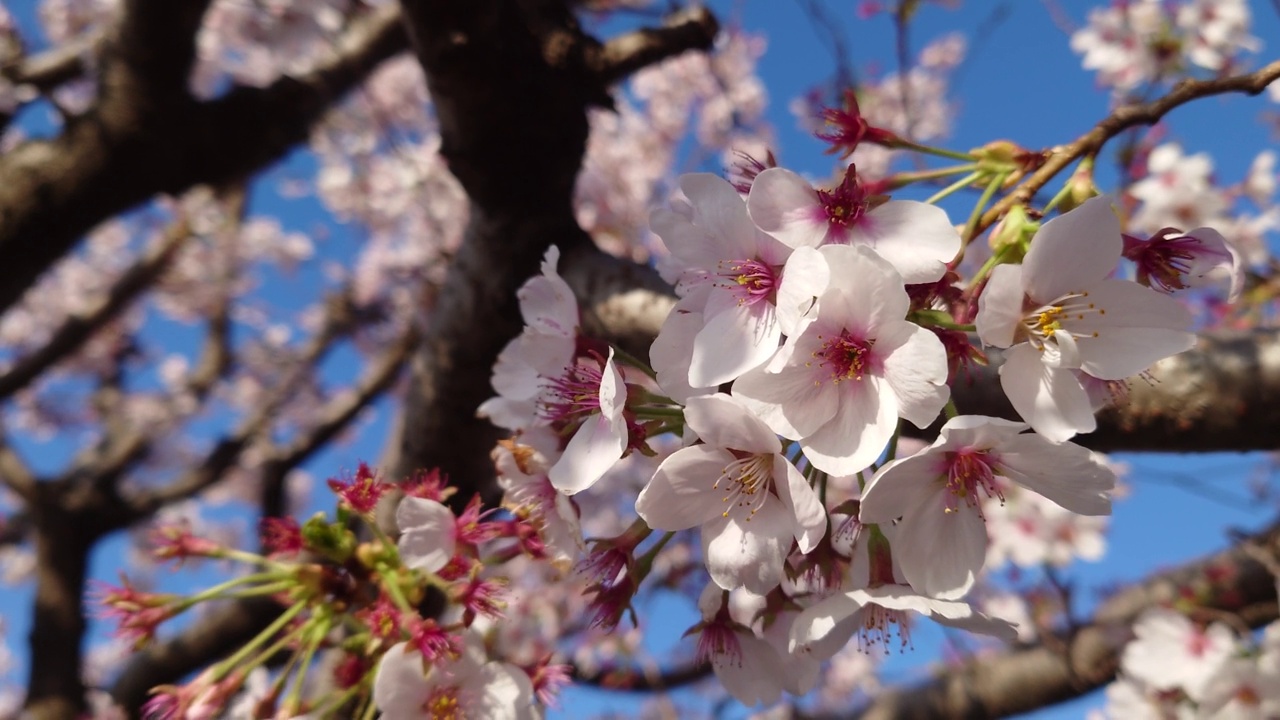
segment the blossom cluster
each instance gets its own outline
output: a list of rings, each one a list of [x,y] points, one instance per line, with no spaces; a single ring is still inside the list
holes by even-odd
[[[669,207],[653,211],[650,223],[668,251],[658,266],[679,297],[652,346],[648,363],[583,333],[573,292],[559,274],[556,248],[518,295],[526,329],[501,352],[493,372],[495,395],[479,412],[516,434],[494,451],[509,505],[534,520],[559,564],[574,561],[591,579],[595,622],[611,628],[620,622],[668,538],[697,527],[708,581],[701,593],[697,648],[730,693],[745,704],[776,702],[784,691],[801,696],[816,685],[820,666],[854,640],[861,649],[909,643],[909,610],[947,625],[1008,639],[1016,633],[1010,621],[985,614],[966,602],[993,551],[991,508],[1009,495],[1034,496],[1072,516],[1109,515],[1116,472],[1071,438],[1095,429],[1094,412],[1155,362],[1192,347],[1191,313],[1167,292],[1206,281],[1211,270],[1238,274],[1239,264],[1209,229],[1127,237],[1111,198],[1087,196],[1046,222],[1022,208],[991,232],[992,256],[966,283],[956,271],[976,233],[956,228],[939,206],[885,195],[908,179],[866,180],[852,164],[835,185],[818,186],[771,162],[752,162],[732,182],[710,174],[683,175]],[[638,522],[619,537],[595,541],[585,557],[574,498],[595,485],[624,457],[655,453],[652,444],[664,432],[679,435],[682,446],[662,459],[634,500]],[[1000,350],[1000,383],[1021,421],[957,413],[949,391],[969,367]],[[910,147],[896,135],[867,125],[854,100],[829,116],[831,141],[847,152],[860,141]],[[976,183],[1001,181],[1024,166],[1026,154],[995,146],[975,151],[995,169]],[[912,454],[897,452],[904,429],[939,427],[936,441]],[[666,533],[657,543],[645,543],[653,530]]]

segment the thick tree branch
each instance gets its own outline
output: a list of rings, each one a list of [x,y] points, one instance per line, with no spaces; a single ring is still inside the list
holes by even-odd
[[[1270,564],[1280,562],[1280,523],[1276,523],[1229,549],[1151,577],[1116,594],[1098,608],[1091,620],[1070,635],[1060,634],[1041,644],[1012,648],[1000,654],[978,657],[943,672],[925,685],[894,690],[877,697],[867,709],[847,716],[864,720],[923,720],[927,718],[998,718],[1027,712],[1073,698],[1102,686],[1114,679],[1123,646],[1133,637],[1129,625],[1146,609],[1179,601],[1181,607],[1195,597],[1195,607],[1237,615],[1244,624],[1256,628],[1277,619],[1276,578],[1259,558]]]
[[[324,111],[367,76],[376,65],[407,47],[396,7],[384,6],[355,19],[336,42],[333,55],[306,74],[282,78],[266,88],[238,88],[209,103],[139,88],[128,67],[154,69],[166,84],[173,81],[172,72],[156,67],[163,62],[158,54],[137,48],[112,76],[104,73],[101,102],[85,116],[71,119],[56,140],[27,142],[0,157],[0,255],[6,258],[6,274],[0,285],[0,313],[13,305],[41,274],[77,243],[80,237],[100,221],[163,192],[177,194],[199,183],[222,185],[235,182],[278,159],[295,144],[302,142]],[[158,20],[191,11],[192,2],[171,4],[186,7],[163,11],[170,4],[159,0],[136,0],[135,7],[158,5]],[[143,19],[121,25],[122,37],[135,37],[128,33],[170,32]],[[170,47],[170,41],[160,38],[158,48]]]
[[[623,668],[607,666],[599,669],[595,672],[587,673],[575,665],[572,676],[574,682],[603,689],[633,692],[665,692],[701,681],[714,676],[710,664],[694,662],[686,662],[671,668],[651,669],[632,667]]]
[[[616,37],[605,43],[592,63],[598,76],[608,85],[626,77],[643,68],[692,49],[709,50],[719,28],[715,18],[705,7],[692,7],[666,18],[663,27],[642,29]]]
[[[415,359],[413,385],[407,399],[394,475],[403,476],[420,467],[440,467],[461,490],[455,497],[465,503],[475,491],[496,499],[489,453],[499,435],[487,421],[474,417],[477,406],[492,394],[488,377],[499,350],[521,330],[515,290],[536,271],[544,251],[554,242],[567,257],[592,246],[571,212],[573,189],[586,144],[588,106],[609,104],[605,84],[642,63],[708,44],[712,20],[697,14],[670,29],[632,37],[609,49],[580,31],[564,0],[480,0],[464,4],[402,0],[417,54],[425,69],[443,138],[441,151],[470,198],[470,218],[464,241],[449,271],[430,318],[421,351]]]

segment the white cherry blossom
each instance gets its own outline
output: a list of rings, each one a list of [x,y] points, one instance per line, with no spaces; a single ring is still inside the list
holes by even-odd
[[[1142,372],[1156,361],[1192,347],[1191,314],[1177,301],[1131,281],[1107,278],[1120,260],[1122,240],[1118,221],[1105,197],[1091,199],[1073,211],[1049,221],[1037,232],[1021,265],[998,265],[979,300],[976,329],[984,344],[1010,349],[1000,370],[1001,384],[1015,409],[1037,432],[1058,443],[1080,432],[1090,432],[1096,425],[1088,393],[1075,370],[1103,380],[1120,380]]]
[[[440,503],[430,499],[406,496],[400,502],[396,510],[396,524],[401,533],[397,545],[402,560],[406,566],[432,573],[442,569],[453,557],[456,547],[456,520],[452,510]]]
[[[766,594],[783,580],[783,564],[795,540],[803,554],[811,551],[826,531],[826,515],[818,496],[782,452],[783,446],[775,434],[739,401],[726,394],[691,397],[685,410],[687,424],[704,442],[675,452],[662,463],[636,501],[636,512],[654,529],[673,531],[700,526],[705,561],[714,583],[725,589],[744,587],[758,594]]]
[[[859,517],[864,524],[890,524],[899,518],[892,552],[907,582],[925,595],[948,600],[964,596],[973,585],[987,555],[989,533],[982,510],[982,496],[1001,496],[1000,477],[1044,496],[1073,512],[1089,515],[1110,514],[1110,501],[1107,494],[1115,485],[1115,475],[1109,468],[1095,461],[1089,450],[1071,443],[1055,444],[1033,433],[1025,434],[1026,424],[982,416],[959,416],[946,422],[936,443],[917,455],[890,462],[879,470],[863,492]]]
[[[855,167],[850,165],[840,185],[828,190],[816,189],[796,173],[783,168],[768,168],[756,176],[747,203],[751,217],[762,230],[793,247],[815,247],[826,244],[860,244],[869,246],[894,267],[908,284],[930,283],[940,279],[960,248],[960,237],[943,209],[917,201],[890,200],[874,206],[861,185]]]
[[[472,717],[496,720],[532,720],[543,715],[535,702],[532,684],[524,671],[506,663],[487,661],[477,640],[469,641],[463,654],[454,660],[435,664],[425,671],[422,655],[405,643],[396,644],[381,658],[374,683],[374,701],[386,720],[415,720],[442,717]]]
[[[851,475],[866,468],[880,455],[895,430],[899,415],[921,428],[929,425],[948,399],[946,351],[936,335],[904,319],[910,304],[899,274],[869,247],[830,245],[819,250],[834,281],[819,300],[815,314],[768,369],[755,369],[741,376],[732,391],[778,434],[800,441],[806,456],[814,466],[832,475]]]
[[[1121,669],[1128,676],[1159,690],[1182,688],[1191,700],[1199,701],[1212,676],[1236,650],[1235,634],[1225,625],[1215,622],[1204,628],[1177,611],[1166,608],[1153,608],[1143,613],[1133,625],[1135,639],[1125,647],[1121,657]]]

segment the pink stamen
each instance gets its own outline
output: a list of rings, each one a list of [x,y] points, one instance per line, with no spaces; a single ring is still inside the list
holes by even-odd
[[[979,491],[990,497],[998,497],[1003,504],[1004,500],[1001,488],[995,478],[994,461],[986,452],[967,449],[946,454],[947,471],[948,475],[946,487],[949,492],[945,497],[945,513],[957,512],[961,500],[981,514]]]
[[[722,261],[719,274],[726,282],[718,283],[718,287],[727,288],[737,297],[739,305],[752,305],[761,301],[771,301],[779,283],[778,272],[774,267],[758,259]]]
[[[845,380],[861,380],[865,373],[873,369],[873,356],[871,352],[875,340],[866,340],[843,329],[838,336],[824,339],[819,335],[819,340],[825,340],[822,349],[814,353],[815,357],[821,358],[820,365],[830,371],[832,383],[838,383]]]

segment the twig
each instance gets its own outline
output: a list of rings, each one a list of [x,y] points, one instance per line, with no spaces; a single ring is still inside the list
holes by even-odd
[[[593,63],[596,76],[607,85],[618,81],[647,66],[690,50],[705,50],[710,48],[719,27],[715,17],[703,7],[692,7],[666,18],[662,28],[647,28],[620,35],[604,43]]]
[[[1091,130],[1067,145],[1050,150],[1043,165],[1022,182],[1016,190],[999,201],[982,216],[977,227],[978,234],[988,228],[1016,204],[1028,202],[1035,194],[1073,161],[1089,154],[1096,154],[1106,142],[1130,127],[1154,124],[1170,111],[1190,101],[1209,96],[1238,92],[1254,95],[1261,93],[1272,82],[1280,78],[1280,61],[1275,61],[1252,73],[1209,80],[1186,80],[1178,84],[1166,95],[1148,103],[1122,106],[1100,122]]]

